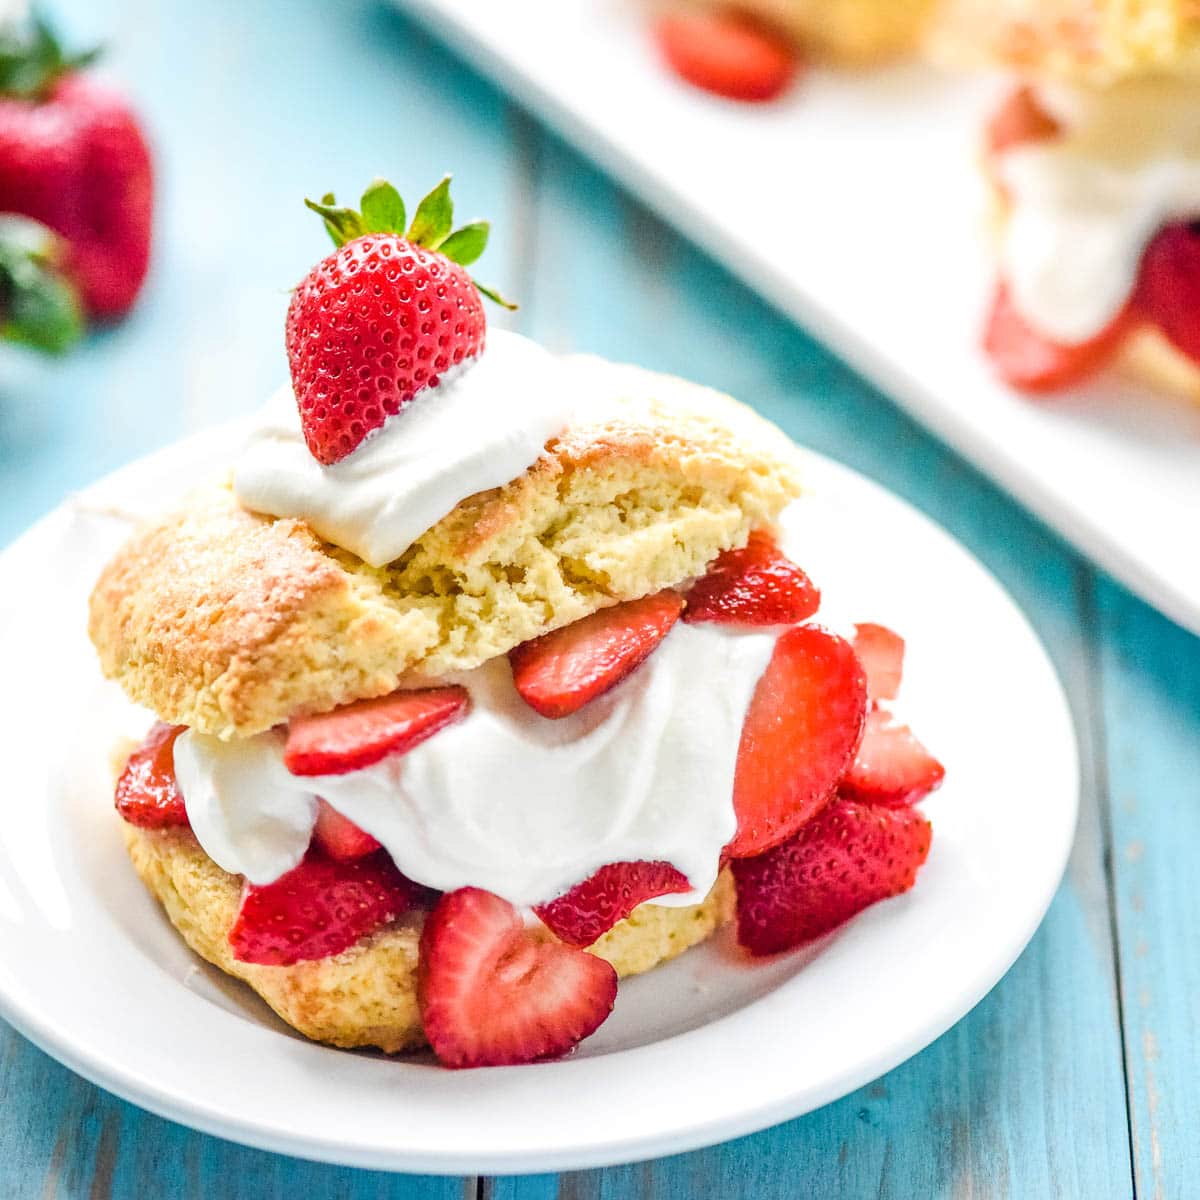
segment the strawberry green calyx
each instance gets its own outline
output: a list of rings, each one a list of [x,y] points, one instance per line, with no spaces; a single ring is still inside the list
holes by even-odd
[[[438,253],[464,267],[474,263],[486,249],[491,224],[479,220],[453,229],[453,205],[449,190],[451,176],[447,176],[420,201],[410,224],[405,229],[406,209],[398,190],[385,180],[375,179],[362,194],[359,210],[337,205],[334,193],[326,193],[319,202],[305,198],[306,207],[320,215],[336,248],[371,233],[390,233],[404,238],[412,244]],[[472,279],[475,286],[482,295],[510,311],[518,306],[496,291]]]
[[[75,288],[61,271],[62,243],[51,231],[37,222],[21,217],[5,216],[0,219],[0,340],[23,344],[51,355],[63,354],[82,336],[84,324],[81,306]]]
[[[89,65],[99,55],[98,47],[76,55],[66,55],[56,35],[40,17],[34,16],[27,21],[11,22],[0,25],[0,95],[32,99],[45,99],[54,84],[61,76]]]

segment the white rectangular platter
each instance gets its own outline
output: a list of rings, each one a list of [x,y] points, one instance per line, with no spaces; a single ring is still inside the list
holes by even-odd
[[[397,0],[685,231],[1118,578],[1174,620],[1200,634],[1200,406],[1155,396],[1122,378],[1107,378],[1055,399],[1033,401],[1011,392],[993,378],[977,349],[980,321],[993,278],[987,239],[984,189],[977,168],[978,129],[999,86],[995,80],[956,78],[914,64],[859,74],[812,71],[784,100],[768,106],[740,105],[703,94],[678,81],[660,64],[647,32],[645,9],[627,0]],[[747,188],[754,188],[754,222],[747,223]]]

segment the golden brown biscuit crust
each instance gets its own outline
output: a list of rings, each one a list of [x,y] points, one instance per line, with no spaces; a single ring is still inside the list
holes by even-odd
[[[379,570],[321,541],[300,521],[257,516],[240,509],[228,488],[215,488],[182,510],[137,532],[104,570],[91,598],[89,630],[105,673],[164,720],[225,738],[255,734],[294,717],[392,691],[403,678],[425,678],[476,666],[538,634],[608,605],[675,585],[699,573],[720,551],[743,543],[752,528],[771,522],[799,490],[791,443],[775,428],[730,398],[675,378],[578,359],[581,383],[604,371],[605,395],[522,476],[506,486],[465,499],[396,562]]]
[[[933,55],[952,65],[990,65],[1015,70],[1025,75],[1089,86],[1105,86],[1124,79],[1150,75],[1175,75],[1193,77],[1200,73],[1200,5],[1194,0],[943,0],[930,40]]]
[[[234,960],[227,939],[239,906],[243,881],[217,867],[188,830],[145,830],[123,823],[127,848],[137,872],[192,950],[230,975],[250,985],[282,1019],[308,1038],[345,1048],[375,1047],[394,1054],[425,1045],[416,994],[420,920],[416,916],[391,924],[340,955],[281,968],[249,964]],[[727,870],[703,904],[683,909],[644,905],[606,934],[590,950],[609,961],[623,978],[653,968],[705,939],[732,915],[733,885]]]
[[[808,57],[846,65],[865,64],[912,50],[917,44],[937,0],[738,0],[732,5],[725,0],[692,0],[705,6],[725,9],[736,8],[788,34],[801,46]],[[674,7],[680,0],[671,0]]]

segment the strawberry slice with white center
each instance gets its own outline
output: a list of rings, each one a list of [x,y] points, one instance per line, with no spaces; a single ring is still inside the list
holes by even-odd
[[[693,623],[710,621],[740,625],[783,625],[800,623],[815,614],[820,604],[820,594],[804,572],[782,553],[771,536],[762,531],[752,533],[745,547],[723,552],[687,592],[685,621]]]
[[[388,855],[382,851],[350,862],[337,862],[312,849],[302,863],[270,884],[246,886],[240,910],[228,936],[236,960],[278,967],[339,954],[410,908],[417,893],[415,886],[400,873]]]
[[[513,1065],[560,1057],[596,1030],[613,1010],[618,979],[612,965],[580,949],[539,938],[526,929],[514,905],[480,888],[464,888],[444,896],[427,920],[422,934],[417,993],[426,1037],[442,1063],[451,1067]]]
[[[188,827],[189,822],[182,795],[177,786],[174,764],[173,749],[175,740],[185,728],[156,722],[141,743],[130,755],[117,782],[115,793],[115,806],[124,821],[142,828]]]
[[[289,725],[284,757],[286,768],[296,776],[317,776],[342,774],[368,767],[389,755],[407,752],[467,713],[470,693],[459,685],[397,691],[387,696],[355,702],[325,714],[293,719]]]
[[[883,700],[894,700],[898,693],[902,677],[905,643],[903,638],[884,626],[872,623],[864,623],[855,625],[855,633],[852,644],[866,674],[868,699],[877,702]]]
[[[642,903],[667,894],[688,892],[690,885],[687,877],[667,862],[643,862],[612,863],[602,867],[590,877],[552,901],[535,908],[536,915],[561,940],[580,947],[590,946]]]
[[[318,803],[318,812],[313,831],[313,842],[331,859],[341,862],[352,861],[380,849],[379,841],[321,799]]]
[[[887,711],[876,709],[868,714],[862,741],[854,760],[840,784],[841,795],[866,803],[894,807],[912,805],[924,797],[942,783],[945,772],[941,763],[931,755],[906,725],[898,724]]]
[[[683,599],[678,593],[668,590],[601,610],[571,624],[519,645],[509,653],[515,687],[527,704],[544,717],[556,719],[570,715],[623,680],[649,656],[675,624],[683,608]]]
[[[867,706],[866,684],[862,667],[849,642],[817,626],[797,626],[781,636],[750,703],[739,744],[734,790],[737,831],[725,854],[735,858],[757,855],[788,838],[828,802],[858,747]]]
[[[870,905],[911,889],[931,847],[931,824],[914,808],[875,808],[840,798],[804,826],[793,838],[755,858],[736,860],[731,864],[737,891],[737,927],[739,943],[755,956],[785,951],[828,933]]]

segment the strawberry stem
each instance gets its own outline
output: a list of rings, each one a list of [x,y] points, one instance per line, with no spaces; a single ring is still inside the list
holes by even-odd
[[[325,193],[319,202],[306,198],[304,204],[320,216],[335,246],[339,248],[360,237],[374,233],[390,233],[404,238],[414,245],[437,252],[463,267],[473,264],[485,251],[490,233],[490,223],[476,220],[453,230],[453,204],[450,194],[451,175],[446,175],[418,204],[411,223],[405,230],[406,210],[400,194],[389,182],[375,179],[362,194],[359,210],[338,205],[334,193]],[[475,287],[486,298],[511,311],[518,307],[498,292],[472,278]]]

